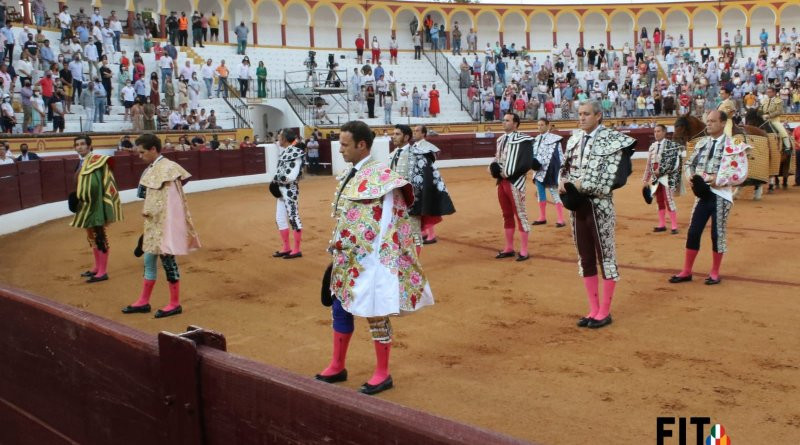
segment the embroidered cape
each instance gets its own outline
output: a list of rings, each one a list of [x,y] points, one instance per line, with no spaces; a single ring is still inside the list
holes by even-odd
[[[342,175],[337,192],[341,189],[338,203],[334,202],[334,216],[337,220],[328,251],[332,254],[331,293],[339,299],[344,309],[354,315],[365,317],[385,316],[419,309],[433,303],[433,296],[416,254],[416,245],[413,233],[413,224],[408,210],[413,198],[413,190],[406,180],[383,164],[374,160],[368,160],[342,190],[342,183],[348,174]]]
[[[201,246],[188,208],[181,181],[187,179],[192,176],[177,163],[162,157],[144,172],[139,183],[145,190],[143,212],[148,215],[144,219],[143,244],[142,248],[145,252],[154,254],[185,255]]]
[[[541,168],[534,175],[534,180],[542,182],[545,180],[554,153],[558,154],[559,160],[562,164],[564,160],[564,155],[561,149],[561,144],[562,136],[548,132],[539,135],[534,138],[533,145],[534,149],[533,154],[534,158],[541,164]]]
[[[566,159],[561,171],[561,177],[567,177],[570,181],[581,180],[581,191],[587,195],[600,197],[610,195],[623,158],[623,150],[632,147],[637,143],[635,139],[618,131],[604,127],[600,127],[594,137],[589,140],[585,156],[581,156],[581,145],[586,133],[582,130],[575,131],[568,141],[566,149]]]
[[[658,149],[655,141],[651,146],[644,178],[647,182],[654,183],[660,181],[664,178],[665,184],[673,191],[677,190],[680,184],[682,162],[681,155],[684,147],[670,140],[664,139],[662,149],[655,159],[654,150]],[[657,170],[653,169],[653,164],[657,164]]]
[[[123,219],[120,197],[112,170],[113,159],[108,156],[90,153],[84,160],[77,174],[77,186],[76,193],[79,203],[79,207],[70,225],[74,227],[85,228],[103,226]]]
[[[392,169],[411,183],[414,193],[414,202],[409,211],[412,216],[443,216],[455,213],[455,209],[440,172],[434,165],[436,152],[440,150],[429,142],[423,140],[413,145],[397,148],[390,157],[390,165]]]
[[[521,192],[525,192],[525,179],[528,171],[531,169],[533,156],[533,138],[528,135],[516,131],[503,135],[497,139],[497,150],[495,160],[501,167],[503,176],[509,180],[515,188]]]

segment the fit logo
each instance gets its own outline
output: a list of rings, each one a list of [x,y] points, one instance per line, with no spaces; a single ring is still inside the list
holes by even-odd
[[[671,445],[676,443],[675,438],[678,445],[687,445],[691,444],[702,445],[731,445],[731,441],[724,428],[721,424],[717,424],[711,427],[708,435],[705,434],[705,426],[711,424],[711,419],[708,417],[692,417],[688,418],[682,417],[675,418],[671,417],[658,417],[656,433],[657,435],[657,445]],[[693,427],[695,434],[690,434]],[[664,440],[667,438],[674,438],[671,440]]]

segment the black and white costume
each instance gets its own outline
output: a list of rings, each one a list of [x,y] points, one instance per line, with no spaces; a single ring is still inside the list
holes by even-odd
[[[276,214],[276,222],[279,230],[287,230],[291,227],[292,230],[297,231],[301,230],[302,226],[298,209],[299,191],[298,182],[301,178],[304,161],[305,150],[303,144],[297,144],[284,148],[279,156],[276,175],[271,182],[278,185],[281,197],[277,199]]]
[[[534,164],[535,173],[533,179],[536,186],[540,211],[540,218],[532,223],[535,225],[546,223],[546,190],[549,190],[557,211],[558,219],[557,226],[561,227],[564,225],[562,204],[557,189],[560,169],[564,160],[564,156],[561,145],[562,137],[549,132],[545,132],[536,136],[533,142],[533,155],[539,165]]]
[[[390,168],[401,175],[412,184],[414,192],[414,205],[409,209],[409,213],[414,216],[443,216],[455,213],[455,209],[439,170],[434,166],[435,155],[440,149],[424,139],[413,144],[409,144],[394,151],[390,159]]]

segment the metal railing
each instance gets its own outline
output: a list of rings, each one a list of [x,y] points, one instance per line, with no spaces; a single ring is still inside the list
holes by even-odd
[[[308,96],[304,96],[298,95],[288,82],[284,80],[285,98],[292,109],[304,125],[312,125],[314,118],[314,114],[312,106],[313,102],[309,101]]]
[[[252,123],[250,119],[250,109],[248,104],[244,101],[240,95],[240,90],[233,88],[226,79],[220,78],[219,80],[228,94],[223,94],[223,99],[233,112],[235,117],[235,128],[252,128]]]
[[[455,68],[443,52],[439,49],[423,50],[423,52],[427,60],[431,63],[435,70],[436,74],[440,76],[447,86],[448,92],[456,96],[460,103],[462,110],[470,111],[469,105],[469,101],[466,94],[466,88],[461,88],[460,83],[460,70]]]

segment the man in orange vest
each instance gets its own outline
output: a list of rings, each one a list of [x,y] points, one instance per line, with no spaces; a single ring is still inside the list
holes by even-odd
[[[185,11],[181,11],[181,16],[178,20],[179,40],[179,46],[188,46],[188,19],[186,15]]]

